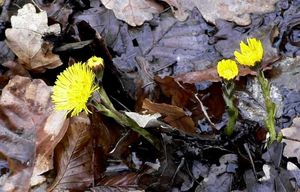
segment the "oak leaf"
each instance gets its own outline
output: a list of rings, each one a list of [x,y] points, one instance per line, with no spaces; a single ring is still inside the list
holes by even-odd
[[[17,16],[11,16],[11,22],[12,28],[6,29],[5,33],[6,37],[6,43],[18,57],[20,61],[27,69],[39,72],[43,72],[47,69],[51,69],[61,65],[62,63],[58,55],[53,54],[52,51],[53,45],[49,42],[43,40],[42,37],[47,34],[60,34],[60,28],[59,24],[48,26],[48,22],[47,13],[44,11],[37,13],[35,7],[31,4],[26,4],[22,8],[18,10]]]

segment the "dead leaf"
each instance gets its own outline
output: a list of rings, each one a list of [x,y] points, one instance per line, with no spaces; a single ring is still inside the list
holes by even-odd
[[[55,162],[57,173],[57,175],[54,181],[48,190],[51,191],[74,190],[83,190],[87,187],[92,184],[93,180],[93,176],[92,143],[91,136],[89,131],[90,121],[86,115],[82,115],[77,117],[71,118],[69,127],[64,137],[55,149]]]
[[[151,127],[154,124],[159,125],[159,121],[157,119],[162,116],[158,113],[156,113],[152,115],[148,114],[144,115],[134,112],[125,112],[125,114],[136,122],[140,127],[145,128]]]
[[[214,84],[204,90],[197,92],[195,84],[181,83],[177,81],[172,77],[167,77],[162,79],[159,77],[155,77],[155,81],[159,86],[164,96],[171,99],[171,104],[179,107],[185,109],[191,113],[190,115],[194,122],[196,124],[205,117],[209,121],[211,121],[210,118],[214,119],[220,119],[225,110],[224,103],[222,96],[221,88],[218,84]],[[212,122],[209,123],[212,124]]]
[[[219,160],[219,165],[213,164],[208,172],[208,175],[205,176],[203,181],[197,186],[196,191],[218,191],[223,192],[230,191],[231,185],[233,181],[233,177],[234,177],[233,173],[228,171],[227,169],[230,165],[231,166],[235,168],[238,168],[238,163],[237,165],[238,158],[236,154],[227,154],[222,156]]]
[[[68,20],[69,16],[73,11],[70,5],[70,2],[66,2],[63,0],[58,0],[54,1],[37,1],[35,2],[38,6],[42,10],[47,12],[48,17],[50,17],[61,24],[63,27],[64,25],[63,29],[68,23]]]
[[[175,13],[175,17],[180,20],[184,20],[186,18],[186,14],[187,10],[191,10],[195,7],[197,7],[205,19],[205,20],[214,24],[216,23],[216,20],[221,19],[235,22],[239,25],[248,25],[251,23],[250,14],[253,13],[264,13],[273,11],[278,0],[272,0],[262,1],[256,0],[252,1],[248,0],[244,1],[236,0],[226,0],[222,1],[216,0],[212,0],[208,2],[205,0],[163,0],[170,5]]]
[[[14,55],[14,54],[4,41],[0,41],[0,51],[1,49],[0,56],[0,63],[3,63],[10,60],[13,60],[15,56]]]
[[[204,70],[196,71],[195,71],[180,75],[176,77],[175,78],[176,81],[180,81],[184,83],[188,83],[192,84],[202,82],[204,81],[219,82],[221,81],[221,78],[219,76],[215,67],[207,69]],[[248,68],[240,67],[239,70],[239,77],[249,75],[256,75],[256,72]]]
[[[13,159],[15,163],[10,164],[10,169],[14,171],[14,167],[24,167],[19,170],[20,174],[16,172],[11,177],[17,176],[18,178],[23,180],[23,187],[29,187],[30,179],[32,184],[36,184],[45,180],[45,177],[39,175],[52,168],[52,158],[53,150],[55,146],[65,133],[65,129],[63,127],[65,120],[65,113],[53,113],[53,105],[50,98],[51,91],[51,87],[47,86],[43,81],[38,79],[32,80],[26,77],[15,76],[2,91],[0,102],[1,110],[0,121],[2,125],[0,129],[0,133],[4,133],[1,139],[0,151],[9,159]],[[24,175],[21,173],[27,173]]]
[[[130,25],[133,26],[142,25],[145,21],[150,20],[153,18],[153,14],[155,14],[160,13],[163,9],[163,7],[156,3],[148,0],[121,0],[123,1],[115,0],[101,0],[104,6],[109,9],[113,10],[114,13],[117,18],[122,20],[126,22]]]
[[[127,187],[128,188],[133,187],[138,185],[138,181],[139,179],[143,174],[136,173],[132,172],[127,173],[108,176],[103,178],[98,184],[99,185],[104,186],[119,187],[123,188]]]
[[[12,78],[17,75],[27,77],[31,77],[28,71],[21,65],[20,65],[17,63],[13,61],[6,61],[8,62],[4,62],[1,64],[9,69],[10,70],[6,71],[5,76],[10,77],[8,78]]]
[[[185,134],[194,135],[197,133],[195,125],[192,119],[192,118],[187,115],[186,114],[182,108],[172,105],[164,104],[154,103],[147,99],[145,99],[142,107],[143,109],[147,109],[150,113],[159,113],[163,115],[164,121]]]
[[[169,4],[175,17],[180,21],[182,21],[186,20],[189,15],[188,10],[192,10],[194,6],[193,0],[162,0]]]
[[[293,120],[293,124],[291,127],[287,128],[281,130],[284,137],[283,142],[286,143],[286,146],[284,147],[283,154],[285,156],[288,158],[292,157],[296,157],[298,161],[299,164],[300,162],[300,139],[299,141],[300,135],[300,118],[298,117]]]
[[[53,45],[49,42],[44,41],[42,38],[45,34],[60,34],[60,27],[57,23],[48,27],[48,22],[47,15],[45,11],[41,11],[40,13],[36,13],[35,7],[31,4],[26,4],[22,8],[18,10],[18,16],[11,16],[11,22],[12,28],[6,29],[5,33],[6,35],[6,43],[13,51],[18,57],[20,61],[28,70],[32,70],[38,72],[42,72],[47,69],[51,69],[61,65],[62,63],[58,55],[53,54],[52,51]]]
[[[130,191],[135,192],[142,192],[145,190],[137,190],[133,188],[129,188],[123,187],[125,188],[119,187],[103,186],[99,186],[95,187],[89,189],[93,192],[126,192]]]

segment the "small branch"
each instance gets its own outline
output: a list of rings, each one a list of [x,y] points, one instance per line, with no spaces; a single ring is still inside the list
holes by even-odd
[[[194,94],[195,97],[199,103],[202,111],[204,114],[206,118],[212,127],[216,129],[216,126],[215,125],[211,120],[205,108],[205,107],[202,102],[198,97],[197,94]]]

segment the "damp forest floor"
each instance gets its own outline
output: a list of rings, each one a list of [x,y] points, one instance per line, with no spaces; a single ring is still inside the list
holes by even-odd
[[[170,191],[225,192],[230,191],[269,192],[300,192],[300,0],[247,0],[243,1],[231,0],[123,0],[0,0],[0,171],[0,191],[22,192],[27,191],[78,191],[109,192],[138,191]],[[66,116],[63,112],[55,110],[51,98],[52,91],[57,75],[76,62],[85,62],[93,55],[104,59],[103,79],[97,84],[105,90],[116,110],[134,120],[143,129],[147,130],[157,141],[156,146],[129,127],[118,124],[114,119],[104,116],[91,105],[87,106],[91,113],[82,113],[75,117]],[[266,111],[261,89],[256,79],[256,72],[246,67],[239,66],[239,74],[235,80],[234,103],[239,113],[233,134],[227,137],[224,133],[228,117],[222,91],[225,82],[218,75],[216,68],[218,61],[225,59],[234,59],[234,53],[247,38],[257,38],[263,43],[264,53],[261,68],[271,84],[270,95],[276,106],[276,130],[283,133],[283,140],[267,145],[268,133],[265,126]]]

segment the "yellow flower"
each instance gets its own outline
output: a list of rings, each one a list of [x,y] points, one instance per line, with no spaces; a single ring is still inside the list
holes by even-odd
[[[236,62],[232,60],[228,59],[224,59],[220,61],[219,61],[217,65],[217,71],[219,76],[227,80],[230,80],[234,78],[238,75],[238,68]]]
[[[263,55],[263,47],[261,41],[254,38],[248,38],[247,41],[248,45],[247,45],[242,41],[241,40],[240,47],[240,52],[235,51],[234,54],[236,58],[236,59],[240,64],[252,67],[253,65],[254,67],[257,63],[261,62]]]
[[[92,56],[89,60],[88,58],[87,64],[90,68],[101,67],[104,65],[104,62],[102,58],[100,57],[93,56],[93,58]]]
[[[80,62],[69,67],[65,70],[58,76],[53,89],[52,100],[55,105],[55,110],[66,110],[68,113],[71,112],[71,116],[75,116],[79,114],[83,109],[87,114],[89,111],[87,105],[88,100],[93,93],[98,87],[94,85],[95,74],[91,70],[88,66],[83,64]]]

